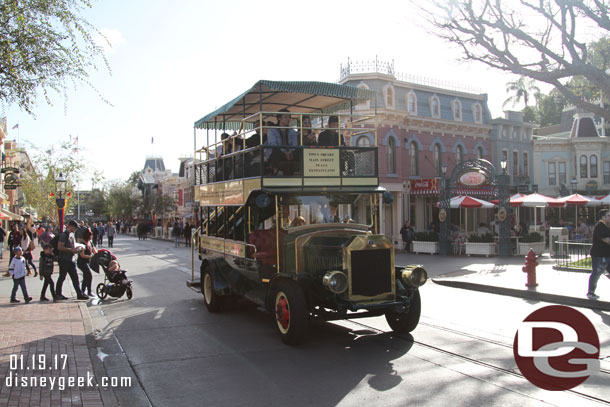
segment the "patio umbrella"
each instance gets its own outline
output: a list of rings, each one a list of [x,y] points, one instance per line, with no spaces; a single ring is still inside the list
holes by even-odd
[[[511,206],[520,206],[537,208],[538,207],[561,207],[565,206],[565,202],[560,201],[557,199],[540,194],[536,193],[528,195],[518,198],[511,202]],[[534,225],[537,225],[537,216],[536,209],[534,209]]]
[[[599,203],[600,201],[602,205],[610,205],[610,194],[606,196],[600,199],[599,198]]]
[[[460,195],[450,199],[450,208],[454,209],[459,208],[492,208],[495,206],[493,203],[480,199],[472,197],[465,195]],[[467,233],[467,209],[465,212],[465,217],[466,231]],[[440,202],[436,204],[440,207]]]
[[[567,204],[566,205],[575,207],[575,228],[578,227],[578,218],[577,220],[578,215],[577,206],[584,206],[590,203],[592,199],[583,196],[579,194],[573,194],[568,196],[557,199]]]

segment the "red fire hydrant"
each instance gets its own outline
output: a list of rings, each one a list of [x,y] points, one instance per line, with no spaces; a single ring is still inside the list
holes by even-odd
[[[527,273],[527,280],[526,287],[535,287],[538,285],[536,281],[536,268],[538,264],[536,255],[532,248],[525,257],[525,265],[522,269],[523,272]]]

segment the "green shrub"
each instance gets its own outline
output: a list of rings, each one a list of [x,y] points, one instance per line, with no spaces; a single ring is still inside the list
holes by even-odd
[[[417,232],[416,234],[415,232],[414,240],[417,241],[425,241],[438,242],[439,240],[439,234],[435,232]]]
[[[494,241],[494,237],[491,233],[487,233],[480,236],[479,236],[475,234],[470,235],[468,239],[468,242],[473,243],[493,243]]]
[[[540,242],[544,241],[543,237],[540,233],[536,232],[532,232],[523,236],[519,239],[519,242],[525,243],[529,243]]]

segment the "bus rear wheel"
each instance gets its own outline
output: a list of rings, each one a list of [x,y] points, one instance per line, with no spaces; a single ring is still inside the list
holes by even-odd
[[[305,337],[308,326],[308,314],[306,301],[303,291],[299,285],[292,281],[288,280],[284,280],[279,283],[275,292],[274,301],[274,315],[277,328],[284,343],[291,345],[296,345],[302,342]]]
[[[207,265],[203,269],[201,280],[201,290],[204,297],[205,304],[209,312],[219,312],[222,307],[222,299],[214,290],[214,284],[211,270],[211,266]]]

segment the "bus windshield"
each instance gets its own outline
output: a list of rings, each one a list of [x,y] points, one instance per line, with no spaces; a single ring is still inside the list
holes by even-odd
[[[300,195],[294,194],[282,195],[280,199],[280,210],[282,214],[282,228],[293,227],[315,224],[330,223],[356,223],[364,225],[372,225],[371,210],[371,202],[372,194],[343,194],[313,195]]]

